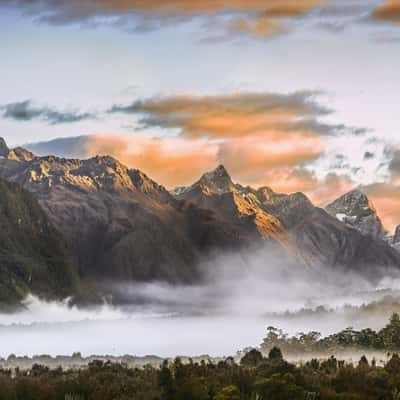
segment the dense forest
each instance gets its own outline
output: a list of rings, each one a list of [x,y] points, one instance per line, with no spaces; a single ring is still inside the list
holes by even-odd
[[[267,337],[263,341],[261,345],[261,349],[265,354],[274,347],[279,347],[286,354],[294,355],[298,354],[317,353],[328,353],[333,354],[343,350],[373,350],[391,352],[400,351],[400,314],[394,313],[391,317],[389,322],[385,327],[378,331],[367,328],[359,331],[349,328],[334,334],[324,337],[318,332],[314,331],[306,333],[301,333],[295,336],[290,337],[281,330],[274,327],[268,327]]]
[[[298,366],[286,362],[278,348],[273,348],[266,358],[257,350],[252,350],[243,357],[240,364],[231,359],[219,362],[183,363],[179,358],[170,363],[166,361],[161,367],[128,368],[126,365],[100,361],[92,361],[87,368],[79,370],[52,370],[36,364],[30,371],[22,371],[0,370],[0,400],[117,400],[131,399],[140,400],[286,400],[378,400],[400,400],[400,357],[394,353],[384,367],[378,366],[364,357],[355,365],[339,361],[333,357],[321,362],[315,359]]]
[[[385,365],[378,365],[374,359],[369,360],[364,356],[356,363],[341,361],[332,356],[319,360],[315,358],[303,363],[293,364],[286,361],[280,348],[275,345],[267,353],[254,349],[248,350],[240,360],[229,358],[219,361],[184,362],[178,358],[172,361],[166,360],[158,367],[149,365],[133,368],[126,364],[97,360],[91,361],[86,368],[74,369],[53,369],[37,364],[28,370],[0,368],[0,400],[182,400],[400,400],[400,356],[395,352],[388,353]],[[367,350],[371,347],[386,350],[400,349],[400,317],[395,313],[385,328],[378,332],[367,330],[358,332],[347,330],[323,339],[316,333],[289,338],[281,334],[274,328],[270,328],[261,350],[265,350],[275,341],[289,348],[295,345],[297,350],[304,349],[308,351],[322,347],[328,348],[340,346],[350,348],[357,346]]]

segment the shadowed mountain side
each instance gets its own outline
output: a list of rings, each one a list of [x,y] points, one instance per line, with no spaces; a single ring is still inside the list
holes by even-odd
[[[299,252],[307,264],[319,268],[340,266],[346,271],[358,272],[371,279],[378,278],[390,268],[394,268],[398,269],[400,266],[400,253],[388,244],[382,240],[377,239],[370,235],[364,235],[354,228],[350,227],[332,217],[323,210],[316,208],[314,212],[309,214],[297,225],[290,232],[291,236],[297,247]]]
[[[0,178],[0,307],[3,308],[17,304],[30,292],[44,299],[64,298],[74,293],[77,286],[77,272],[69,260],[63,238],[52,225],[34,197],[28,192],[15,183],[9,183]]]
[[[66,159],[49,156],[18,160],[5,158],[0,160],[0,175],[11,181],[16,182],[34,194],[50,219],[64,236],[79,267],[80,276],[87,279],[140,280],[166,280],[170,282],[194,282],[198,280],[197,259],[206,252],[227,249],[239,249],[250,240],[239,233],[232,224],[224,223],[210,210],[204,210],[173,198],[168,191],[137,170],[129,169],[111,157],[97,157],[86,160]]]
[[[263,225],[266,233],[272,237],[282,235],[286,230],[289,235],[283,235],[299,258],[312,268],[339,268],[360,272],[371,278],[378,278],[390,268],[400,269],[400,253],[376,235],[376,226],[383,229],[378,216],[372,207],[366,210],[366,206],[370,204],[368,199],[364,196],[352,196],[351,210],[361,210],[368,215],[368,223],[372,217],[374,224],[364,224],[364,229],[358,229],[330,215],[322,209],[315,207],[303,193],[296,193],[287,195],[275,193],[271,188],[265,187],[257,189],[246,187],[233,183],[228,173],[222,165],[215,170],[205,174],[192,186],[177,188],[172,193],[179,198],[188,200],[205,207],[212,209],[226,221],[235,221],[243,227],[246,213],[239,211],[244,210],[254,216],[263,215],[268,223]],[[257,222],[257,217],[253,217],[251,222],[263,237],[263,232]],[[370,234],[366,227],[371,226]]]

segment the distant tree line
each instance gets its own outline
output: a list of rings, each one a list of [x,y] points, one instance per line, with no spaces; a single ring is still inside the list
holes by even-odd
[[[390,352],[400,351],[400,318],[399,314],[395,313],[391,316],[389,323],[383,329],[376,331],[368,328],[359,331],[349,328],[323,338],[319,332],[314,331],[306,333],[301,333],[295,336],[290,337],[281,330],[274,327],[268,327],[266,337],[261,345],[261,349],[265,354],[274,347],[280,347],[285,354],[327,353],[336,353],[336,351],[353,349],[362,350],[374,350]]]
[[[273,347],[266,358],[260,351],[254,349],[245,354],[238,365],[232,358],[217,362],[183,363],[179,358],[171,362],[166,361],[159,367],[129,368],[125,365],[101,361],[92,361],[86,369],[74,370],[51,369],[37,364],[27,371],[0,369],[0,400],[174,400],[400,400],[400,357],[395,353],[384,367],[378,366],[363,356],[356,365],[337,360],[333,356],[323,361],[315,359],[297,366],[285,361],[279,348]]]
[[[170,361],[166,360],[158,367],[148,365],[141,368],[132,368],[125,364],[106,361],[94,360],[85,368],[77,369],[53,369],[37,364],[28,370],[0,368],[0,400],[185,400],[400,400],[400,357],[393,352],[383,366],[362,356],[357,364],[340,361],[333,356],[323,360],[313,359],[298,365],[287,362],[284,358],[280,347],[273,345],[266,354],[254,348],[246,352],[238,363],[232,357],[221,361],[183,362],[180,358]],[[287,338],[274,328],[268,329],[268,335],[263,344],[263,350],[275,343],[302,348],[311,351],[321,348],[333,348],[339,346],[343,348],[358,346],[362,348],[391,349],[399,348],[400,318],[394,313],[387,326],[378,332],[370,330],[359,331],[347,330],[323,339],[315,332],[293,338]]]

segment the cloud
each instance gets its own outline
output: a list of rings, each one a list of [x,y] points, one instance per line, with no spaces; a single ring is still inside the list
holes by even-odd
[[[46,107],[39,107],[34,105],[29,99],[25,101],[7,104],[0,107],[0,111],[3,111],[2,118],[12,119],[18,121],[23,121],[42,120],[52,125],[73,123],[96,118],[95,114],[87,113],[82,113],[75,111],[67,111],[63,112]]]
[[[369,160],[374,159],[375,155],[375,154],[369,151],[366,151],[364,154],[363,159],[365,160]]]
[[[277,137],[281,134],[288,134],[292,132],[301,132],[306,135],[313,134],[318,135],[336,135],[345,133],[358,134],[364,134],[364,130],[347,127],[343,125],[332,125],[321,122],[319,119],[334,112],[317,102],[316,97],[321,93],[313,91],[302,91],[288,94],[268,93],[242,93],[214,96],[196,96],[182,95],[152,98],[142,101],[138,101],[126,106],[116,105],[111,108],[110,113],[124,113],[140,115],[140,129],[156,128],[171,129],[176,129],[185,137],[231,138],[235,137],[260,136]]]
[[[145,172],[158,182],[170,188],[172,188],[178,185],[190,184],[205,171],[214,168],[218,163],[217,158],[218,146],[201,140],[190,140],[179,138],[156,138],[143,135],[120,135],[99,134],[88,136],[83,143],[84,152],[86,156],[105,155],[111,155],[117,158],[122,162],[130,167],[139,169]]]
[[[221,25],[226,29],[226,33],[244,34],[257,37],[266,38],[285,31],[283,27],[286,19],[303,17],[311,11],[324,5],[328,0],[188,0],[48,0],[3,0],[2,4],[19,8],[33,15],[42,22],[53,24],[86,23],[93,25],[116,22],[125,29],[127,25],[127,20],[131,20],[131,31],[141,32],[159,28],[172,19],[176,22],[185,22],[197,17],[203,17],[216,16],[229,17],[226,25],[226,18],[221,18]]]
[[[364,190],[370,197],[379,211],[379,215],[383,221],[386,228],[393,231],[396,226],[400,224],[400,149],[393,145],[387,145],[384,151],[386,158],[383,164],[387,166],[388,175],[384,182],[379,182],[364,186]]]
[[[386,0],[375,9],[372,14],[372,19],[378,21],[394,23],[400,23],[400,0]]]
[[[314,161],[323,155],[324,151],[324,145],[322,140],[311,135],[296,134],[292,134],[289,138],[280,136],[274,137],[250,137],[238,138],[224,142],[219,144],[218,155],[218,162],[226,167],[236,179],[247,184],[257,185],[265,185],[266,183],[273,185],[280,181],[279,175],[288,170],[300,165]]]
[[[206,0],[96,0],[3,0],[3,3],[11,5],[42,8],[46,8],[51,12],[62,14],[70,17],[81,18],[96,15],[100,15],[117,14],[131,12],[172,13],[183,13],[187,14],[208,13],[217,13],[227,11],[265,11],[269,12],[274,16],[291,16],[301,14],[314,7],[323,3],[319,0]]]
[[[395,181],[399,179],[400,177],[400,150],[395,150],[392,155],[391,159],[388,166],[388,169],[391,175],[392,180]]]
[[[378,213],[383,222],[386,229],[393,231],[400,223],[400,186],[391,182],[387,182],[383,183],[376,183],[362,187],[374,204],[378,211]]]
[[[295,167],[283,168],[268,171],[264,177],[264,179],[275,191],[285,193],[304,192],[316,205],[324,206],[338,197],[352,189],[355,185],[354,181],[346,174],[329,173],[322,177],[317,177],[314,171],[305,168],[300,165]]]
[[[141,134],[131,135],[116,135],[104,134],[88,136],[83,143],[85,156],[93,156],[99,154],[109,154],[117,158],[130,167],[141,169],[158,182],[170,188],[191,184],[206,171],[214,168],[219,164],[225,164],[236,180],[249,184],[256,184],[264,178],[265,172],[294,166],[304,162],[309,162],[320,156],[323,152],[323,145],[312,138],[298,137],[296,143],[287,141],[265,141],[261,139],[256,143],[253,138],[247,138],[221,142],[211,141],[200,139],[166,137],[162,138],[149,137]]]

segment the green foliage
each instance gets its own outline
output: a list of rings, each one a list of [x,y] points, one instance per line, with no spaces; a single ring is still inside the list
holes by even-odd
[[[400,400],[400,358],[395,353],[384,367],[379,367],[370,362],[364,356],[357,365],[343,363],[332,356],[325,361],[311,360],[303,365],[295,366],[280,358],[264,358],[253,367],[238,365],[231,359],[219,362],[184,363],[179,359],[169,362],[165,362],[158,368],[147,366],[143,368],[129,368],[125,365],[99,361],[91,362],[86,369],[78,370],[53,370],[36,364],[28,371],[16,370],[13,375],[10,370],[0,370],[0,400],[176,400]]]
[[[274,346],[270,351],[268,356],[269,360],[282,360],[283,358],[282,352],[279,347]]]
[[[252,349],[246,353],[243,357],[240,362],[242,366],[253,367],[255,367],[259,365],[263,362],[263,356],[261,352],[255,349]]]
[[[273,327],[268,327],[266,337],[261,345],[262,351],[266,354],[276,347],[280,348],[286,354],[326,353],[333,353],[339,350],[353,349],[366,350],[377,350],[400,351],[400,314],[394,313],[390,319],[389,323],[381,330],[377,332],[371,329],[364,329],[359,331],[349,328],[324,338],[318,332],[302,333],[296,336],[290,337],[280,330]]]

